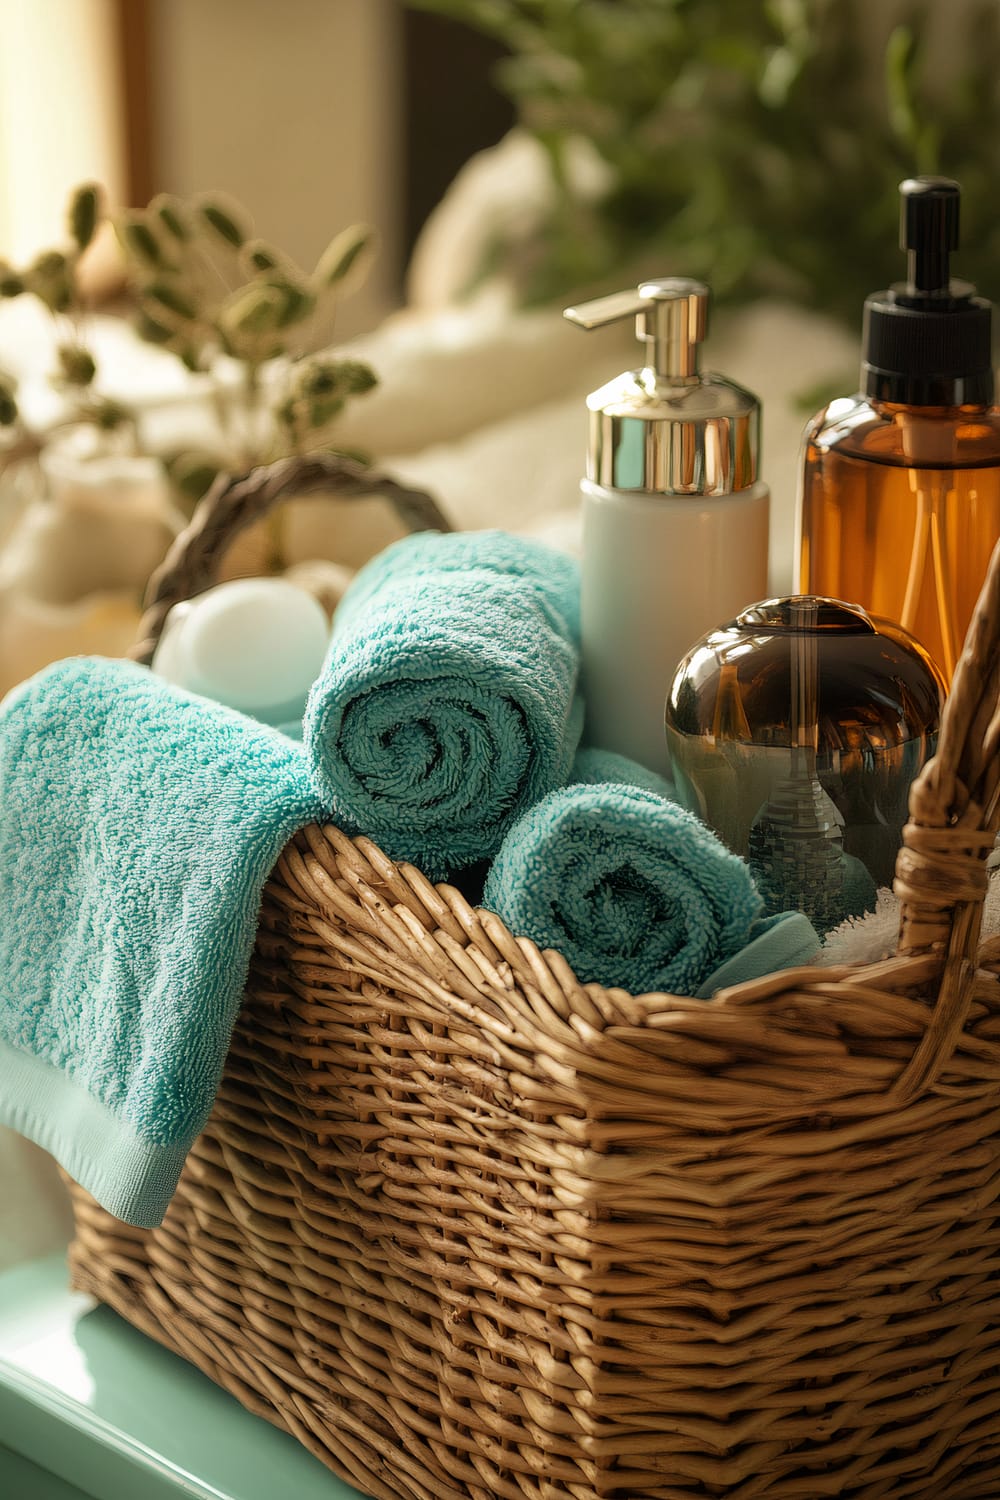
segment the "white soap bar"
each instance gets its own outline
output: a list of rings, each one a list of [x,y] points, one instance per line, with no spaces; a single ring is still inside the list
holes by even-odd
[[[321,672],[329,640],[329,624],[320,603],[300,588],[281,579],[257,578],[226,582],[171,610],[153,659],[152,670],[177,685],[274,725],[301,717],[309,690]]]

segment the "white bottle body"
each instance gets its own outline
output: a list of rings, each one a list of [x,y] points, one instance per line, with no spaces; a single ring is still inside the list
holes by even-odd
[[[666,698],[678,663],[701,636],[767,596],[769,491],[765,482],[725,496],[671,495],[609,489],[585,479],[581,485],[583,504],[582,629],[583,687],[587,708],[588,743],[619,752],[664,775],[670,774],[663,717]]]

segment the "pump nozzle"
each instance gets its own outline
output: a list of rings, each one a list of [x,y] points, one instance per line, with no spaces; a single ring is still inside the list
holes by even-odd
[[[706,334],[709,289],[701,282],[680,276],[644,280],[638,287],[566,308],[563,316],[586,331],[634,318],[636,336],[643,346],[643,366],[627,370],[588,396],[587,404],[591,414],[587,478],[610,488],[670,495],[718,496],[752,488],[757,482],[760,416],[758,398],[735,382],[713,373],[698,373],[698,349]]]
[[[588,330],[636,315],[636,337],[650,348],[649,365],[662,380],[687,380],[697,376],[697,347],[706,337],[708,288],[700,282],[680,277],[645,281],[633,292],[616,293],[566,309],[563,315],[570,321]]]
[[[900,183],[900,245],[907,255],[907,280],[871,295],[865,302],[863,338],[862,392],[875,399],[904,406],[946,408],[990,402],[993,392],[990,303],[975,295],[975,287],[950,277],[950,254],[958,248],[960,184],[944,177],[916,177]]]
[[[904,180],[900,185],[900,248],[907,252],[908,272],[907,293],[911,295],[930,294],[950,295],[950,255],[959,245],[960,186],[956,181],[942,177],[921,177]]]

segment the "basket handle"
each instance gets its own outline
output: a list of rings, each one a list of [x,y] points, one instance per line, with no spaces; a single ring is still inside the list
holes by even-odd
[[[904,956],[940,951],[943,961],[940,989],[932,1020],[920,1044],[893,1087],[894,1099],[906,1100],[930,1085],[954,1050],[966,1020],[972,999],[983,906],[989,880],[986,864],[1000,824],[1000,543],[996,544],[942,716],[937,753],[911,785],[908,821],[897,861],[894,888],[902,903],[897,953]]]
[[[171,607],[203,592],[214,584],[223,554],[237,535],[288,498],[336,494],[339,498],[362,499],[381,494],[392,503],[399,517],[411,532],[425,530],[452,531],[452,527],[431,495],[402,483],[385,473],[339,455],[322,453],[286,458],[236,478],[220,474],[199,505],[189,526],[179,535],[147,584],[139,637],[128,653],[130,658],[149,666]]]

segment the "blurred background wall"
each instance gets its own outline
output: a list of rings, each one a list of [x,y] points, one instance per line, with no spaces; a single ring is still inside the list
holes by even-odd
[[[262,235],[275,240],[308,267],[335,230],[352,221],[367,220],[380,230],[383,249],[366,288],[344,307],[343,336],[371,326],[402,297],[403,269],[420,227],[466,159],[504,134],[515,113],[490,80],[504,46],[475,29],[392,0],[0,0],[0,252],[16,262],[59,237],[64,202],[71,185],[92,176],[105,183],[112,206],[145,204],[154,193],[225,189],[247,204]],[[908,17],[923,41],[923,79],[931,100],[954,80],[956,59],[993,58],[985,16],[997,8],[980,0],[949,0],[948,6],[912,0],[838,0],[838,6],[756,7],[708,0],[682,7],[686,29],[711,24],[704,51],[726,44],[725,27],[745,31],[741,47],[757,45],[764,62],[782,27],[795,50],[794,16],[801,12],[805,48],[829,44],[837,27],[821,15],[843,16],[858,53],[841,81],[860,112],[851,129],[856,141],[873,134],[868,188],[890,186],[895,164],[882,161],[888,145],[905,168],[920,163],[932,132],[911,140],[908,99],[899,97],[906,43],[895,51],[897,95],[886,89],[887,40],[896,23]],[[959,84],[968,101],[958,138],[953,129],[940,169],[966,164],[975,146],[978,79]],[[980,153],[988,153],[993,107],[984,101]],[[651,46],[673,6],[643,22]],[[441,7],[471,17],[476,8],[459,0],[436,0]],[[745,138],[750,117],[745,108],[735,135]],[[972,216],[980,194],[969,181]],[[668,88],[669,69],[652,72]],[[762,146],[780,155],[780,140]],[[838,115],[829,134],[845,127]]]
[[[372,326],[401,299],[404,264],[417,232],[461,164],[479,147],[498,140],[513,118],[512,106],[492,88],[488,76],[499,47],[454,22],[408,10],[396,0],[15,0],[0,0],[0,241],[4,256],[18,261],[60,238],[64,203],[71,186],[90,177],[102,181],[113,204],[143,204],[159,190],[182,194],[223,188],[250,208],[258,230],[308,268],[337,229],[357,220],[377,225],[383,246],[368,284],[345,305],[340,332],[344,337]]]
[[[222,187],[250,208],[258,231],[310,269],[334,232],[349,222],[364,221],[377,225],[384,246],[366,286],[344,306],[342,334],[375,323],[397,299],[401,250],[401,19],[393,0],[151,0],[146,0],[149,84],[149,153],[146,188],[184,194]]]

